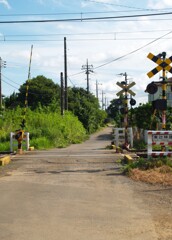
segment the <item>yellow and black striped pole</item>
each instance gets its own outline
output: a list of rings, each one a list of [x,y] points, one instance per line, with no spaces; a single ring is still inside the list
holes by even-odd
[[[167,86],[166,81],[166,73],[165,68],[163,68],[163,72],[162,75],[163,73],[162,80],[163,78],[162,83],[162,99],[166,99],[166,90]],[[166,129],[166,110],[163,110],[162,113],[162,129]],[[162,52],[163,61],[165,61],[166,56],[166,52]]]
[[[30,59],[29,64],[28,78],[26,82],[26,90],[25,101],[24,105],[23,118],[21,125],[22,128],[25,128],[26,117],[26,113],[28,105],[28,99],[29,85],[30,76],[31,64],[32,56],[33,44],[31,47]]]
[[[23,114],[23,118],[20,127],[21,125],[21,129],[17,130],[16,130],[15,134],[15,138],[18,142],[18,150],[21,154],[22,148],[22,142],[24,135],[24,131],[26,119],[26,112],[28,105],[28,91],[29,87],[30,73],[31,66],[32,52],[33,46],[32,44],[31,49],[30,60],[29,65],[28,78],[26,82],[26,90],[25,101]]]

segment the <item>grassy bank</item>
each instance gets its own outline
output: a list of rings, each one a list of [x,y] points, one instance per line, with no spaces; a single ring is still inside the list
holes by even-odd
[[[33,146],[37,149],[46,149],[54,147],[64,147],[72,143],[79,143],[85,140],[87,137],[86,131],[80,121],[70,112],[66,112],[64,116],[62,116],[57,112],[51,112],[47,109],[34,111],[34,112],[28,109],[26,116],[26,126],[24,130],[30,133],[30,145]],[[18,129],[20,129],[20,125],[22,121],[23,117],[22,108],[18,108],[15,110],[9,110],[3,113],[0,119],[0,151],[9,151],[10,147],[10,132],[14,132]]]
[[[136,161],[126,164],[123,168],[123,173],[127,175],[134,180],[139,181],[145,182],[153,184],[161,184],[169,186],[172,186],[172,160],[171,158],[163,157],[164,158],[159,158],[145,159],[141,158]]]

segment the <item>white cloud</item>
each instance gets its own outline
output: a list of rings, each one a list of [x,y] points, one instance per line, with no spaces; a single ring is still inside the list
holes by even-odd
[[[58,42],[33,42],[34,45],[31,71],[32,75],[41,74],[51,78],[57,82],[61,72],[64,68],[64,48],[63,39],[66,33],[67,41],[68,69],[68,74],[73,83],[77,85],[86,88],[86,75],[83,73],[76,75],[75,74],[81,72],[81,67],[86,64],[86,60],[95,67],[104,64],[121,56],[127,55],[126,57],[99,68],[95,68],[95,73],[90,75],[90,88],[95,94],[95,86],[96,80],[103,85],[99,85],[100,95],[102,90],[106,92],[106,96],[110,99],[117,98],[116,94],[119,90],[116,84],[117,81],[122,81],[117,74],[126,72],[136,83],[132,90],[137,93],[135,98],[138,103],[147,101],[147,94],[144,92],[149,82],[159,80],[158,73],[154,78],[150,79],[147,77],[146,73],[156,67],[156,64],[147,58],[148,53],[151,52],[155,55],[166,50],[168,57],[172,55],[172,45],[171,40],[163,39],[159,41],[155,42],[133,54],[126,55],[134,50],[138,49],[150,42],[166,33],[167,32],[154,32],[154,30],[163,30],[169,28],[171,22],[161,21],[152,21],[147,17],[143,17],[141,21],[131,21],[87,22],[66,22],[46,24],[27,25],[27,29],[24,25],[18,25],[15,34],[46,34],[48,35],[39,39],[51,39],[50,34],[62,34],[54,37]],[[7,66],[6,73],[16,75],[15,79],[25,80],[28,68],[30,52],[30,42],[11,42],[6,41],[1,44],[0,48],[2,58],[7,61]],[[36,0],[41,4],[53,5],[54,12],[60,10],[64,12],[65,1],[61,0]],[[149,0],[149,5],[151,4],[152,8],[159,7],[166,7],[172,5],[172,1],[163,0],[161,1]],[[107,5],[86,1],[81,2],[87,3],[88,8],[84,11],[94,11],[97,6],[103,9]],[[20,62],[21,71],[14,72],[15,69],[8,69],[8,61],[16,62]],[[55,8],[52,3],[63,4],[63,8]],[[82,11],[80,7],[81,1],[76,2],[74,1],[78,6],[75,11]],[[113,3],[118,1],[107,0],[103,0],[104,3]],[[100,33],[96,35],[88,35],[85,33]],[[106,38],[110,38],[114,40],[101,41]],[[93,41],[88,40],[92,38],[98,39]],[[23,76],[20,74],[25,70]],[[7,2],[0,0],[0,3]],[[69,5],[73,5],[73,0]],[[113,35],[105,34],[109,32]],[[115,38],[115,32],[117,32],[116,37],[116,41]],[[2,34],[1,39],[4,31],[1,30]],[[25,65],[25,69],[21,68]],[[39,5],[40,9],[43,6]],[[157,6],[159,2],[161,5]],[[71,34],[78,34],[77,36]],[[150,32],[144,32],[145,30]],[[172,37],[170,34],[168,37]]]
[[[152,8],[157,9],[155,8],[159,9],[168,7],[172,7],[172,1],[170,0],[164,0],[158,1],[160,0],[156,1],[158,0],[149,0],[148,5],[151,9]]]
[[[0,0],[0,4],[3,4],[6,8],[10,9],[11,7],[7,0]]]

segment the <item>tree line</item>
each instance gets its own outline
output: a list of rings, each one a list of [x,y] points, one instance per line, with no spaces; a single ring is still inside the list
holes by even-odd
[[[68,111],[72,112],[76,116],[77,116],[79,120],[83,125],[86,130],[89,134],[94,132],[100,127],[104,125],[104,121],[107,116],[106,112],[100,109],[99,103],[97,98],[91,93],[82,88],[72,87],[68,87]],[[41,75],[36,77],[29,80],[29,87],[27,99],[28,103],[28,107],[33,111],[38,110],[36,109],[42,108],[50,110],[53,112],[60,112],[60,87],[58,84],[54,83],[52,79],[47,78]],[[4,98],[5,109],[14,109],[19,106],[24,107],[26,96],[26,89],[27,81],[22,85],[21,85],[17,93],[13,92],[11,95]]]

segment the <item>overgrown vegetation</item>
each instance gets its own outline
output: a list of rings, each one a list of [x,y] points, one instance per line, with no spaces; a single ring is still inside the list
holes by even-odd
[[[140,139],[141,140],[134,140],[133,143],[133,148],[137,150],[139,150],[146,149],[147,145],[144,140]]]
[[[55,147],[64,147],[72,143],[79,143],[86,139],[87,135],[86,131],[81,123],[76,116],[69,112],[68,112],[63,116],[60,115],[60,113],[51,111],[46,107],[42,109],[38,109],[34,111],[28,109],[26,117],[26,126],[25,131],[28,131],[30,134],[30,145],[35,147],[37,149],[41,149]],[[3,116],[0,120],[0,151],[9,151],[10,145],[10,132],[15,130],[20,129],[20,125],[22,120],[23,114],[23,108],[18,107],[14,110],[6,110],[3,115]]]
[[[156,158],[147,159],[141,158],[135,161],[124,165],[123,170],[122,168],[123,173],[127,175],[134,180],[139,181],[141,181],[149,183],[160,183],[166,185],[172,185],[172,159],[166,157]]]
[[[68,110],[78,117],[79,121],[82,123],[88,134],[95,132],[100,127],[102,127],[107,116],[106,112],[100,109],[99,103],[97,98],[93,94],[89,93],[84,89],[75,87],[71,88],[69,86],[68,91]],[[60,86],[54,83],[53,80],[47,78],[43,76],[38,76],[30,80],[29,81],[28,105],[31,110],[37,111],[37,109],[42,109],[46,107],[53,112],[60,111]],[[17,105],[23,107],[25,102],[26,94],[26,83],[20,86],[18,93],[14,93],[10,96],[4,99],[6,109],[16,109]]]
[[[151,159],[143,158],[139,158],[139,159],[129,163],[125,165],[123,169],[124,173],[130,173],[130,170],[136,168],[140,169],[141,170],[145,170],[152,169],[158,167],[160,167],[164,165],[169,166],[171,169],[172,167],[172,160],[166,157],[160,158],[149,158]]]
[[[136,127],[139,129],[149,130],[147,129],[156,130],[158,126],[159,129],[160,128],[162,120],[162,112],[157,110],[155,115],[154,110],[151,103],[147,103],[143,104],[139,104],[139,106],[132,108],[134,107],[129,107],[128,116],[129,127]],[[119,99],[113,99],[110,103],[110,104],[107,110],[108,114],[108,116],[114,119],[117,127],[121,127],[123,126],[124,116],[124,102],[121,98],[121,101],[119,105]],[[172,128],[172,108],[168,107],[166,111],[166,117],[167,115],[166,122],[166,130],[171,130]]]
[[[68,109],[62,117],[60,114],[60,96],[61,89],[59,85],[54,83],[52,79],[49,79],[43,76],[38,76],[30,80],[29,81],[29,88],[27,100],[28,104],[26,114],[26,127],[24,130],[30,132],[30,145],[32,145],[38,149],[54,147],[63,147],[73,143],[79,143],[86,139],[90,133],[94,132],[104,125],[105,120],[107,116],[106,112],[101,110],[97,98],[92,94],[81,88],[68,88]],[[23,112],[25,108],[26,92],[26,82],[20,86],[18,93],[14,93],[9,96],[4,98],[3,104],[5,105],[5,111],[1,114],[0,125],[0,151],[10,150],[9,149],[10,132],[13,132],[17,129],[21,129],[21,125],[23,116]]]

